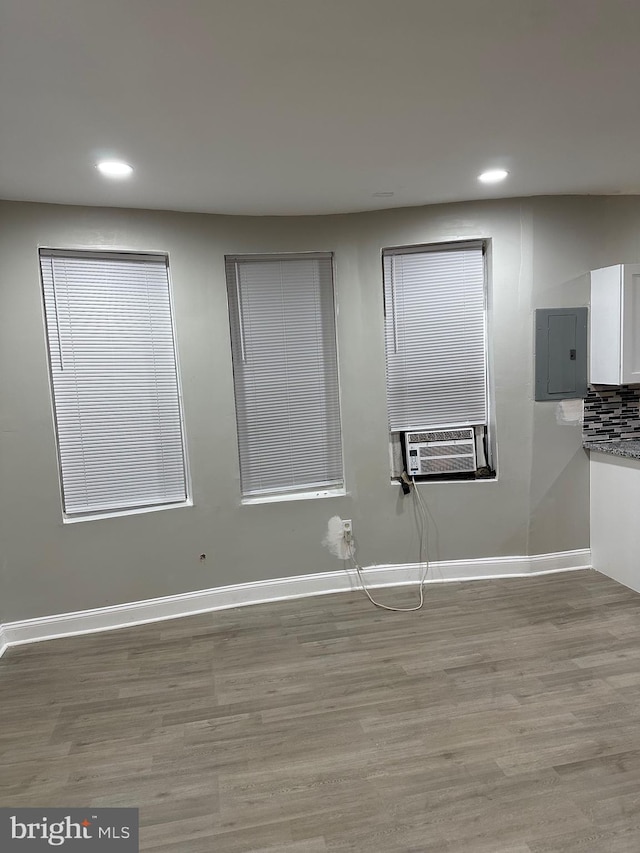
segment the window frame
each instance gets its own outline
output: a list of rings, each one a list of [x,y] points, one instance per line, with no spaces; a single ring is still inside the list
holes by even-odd
[[[389,422],[389,391],[387,367],[387,308],[385,270],[385,258],[396,255],[423,254],[451,249],[480,248],[482,252],[483,284],[484,358],[486,423],[478,426],[484,430],[479,437],[476,428],[476,444],[481,441],[488,474],[477,477],[478,467],[475,473],[463,474],[423,474],[415,476],[416,482],[447,483],[494,482],[498,481],[498,460],[496,436],[495,403],[493,380],[493,353],[491,308],[492,302],[491,275],[492,239],[484,236],[470,236],[462,238],[415,244],[399,245],[381,248],[380,261],[382,277],[383,324],[385,343],[385,395],[389,441],[389,456],[392,484],[396,484],[402,479],[396,465],[398,452],[401,453],[402,467],[406,468],[404,435],[408,430],[391,430]],[[394,435],[398,446],[394,447]],[[428,428],[439,429],[435,426]]]
[[[316,499],[321,499],[346,495],[346,481],[341,383],[338,326],[339,314],[336,281],[336,261],[334,252],[325,250],[312,250],[308,251],[278,252],[233,252],[224,254],[227,313],[229,324],[229,343],[232,360],[234,412],[236,431],[236,448],[239,477],[239,501],[241,505],[250,505]],[[255,493],[244,493],[241,472],[241,442],[237,395],[237,371],[234,353],[235,347],[229,276],[230,265],[240,262],[268,262],[306,260],[322,259],[330,261],[332,308],[331,312],[332,334],[335,350],[335,372],[336,384],[341,478],[336,484],[323,485],[313,484],[308,487],[298,486]]]
[[[169,251],[159,249],[140,249],[128,247],[108,247],[92,245],[67,245],[63,248],[46,244],[38,244],[36,250],[41,311],[47,366],[47,377],[49,388],[49,400],[54,436],[60,507],[63,524],[74,524],[87,521],[123,517],[194,506],[183,393],[182,376],[178,343],[172,274]],[[47,320],[46,301],[41,263],[43,256],[58,257],[88,257],[156,259],[164,261],[166,271],[168,300],[178,403],[185,493],[185,500],[122,508],[92,510],[68,513],[65,508],[63,471],[61,458],[58,417],[56,408],[52,358]]]

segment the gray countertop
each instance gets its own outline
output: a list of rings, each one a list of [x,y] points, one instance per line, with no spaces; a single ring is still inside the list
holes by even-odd
[[[596,451],[621,457],[635,459],[640,459],[640,440],[632,439],[622,439],[618,440],[597,441],[583,440],[583,447],[591,451]]]

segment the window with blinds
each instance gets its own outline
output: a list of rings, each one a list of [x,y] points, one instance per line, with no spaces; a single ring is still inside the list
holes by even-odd
[[[226,258],[226,267],[242,496],[246,498],[337,488],[343,486],[343,471],[333,285],[333,263],[330,253],[274,256],[231,256]]]
[[[40,250],[40,261],[64,514],[68,518],[181,503],[187,500],[186,461],[167,262],[164,256]]]
[[[386,250],[383,254],[386,365],[389,426],[392,433],[433,427],[487,425],[487,371],[485,269],[482,243]]]

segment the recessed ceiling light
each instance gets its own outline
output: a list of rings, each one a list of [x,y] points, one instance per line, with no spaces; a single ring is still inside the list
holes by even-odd
[[[379,191],[372,194],[375,197],[390,197],[394,196],[394,192],[392,191]]]
[[[123,161],[111,160],[97,162],[97,168],[104,176],[112,178],[125,178],[130,176],[133,171],[133,167]]]
[[[478,176],[478,180],[484,183],[496,183],[502,181],[508,176],[508,172],[503,169],[492,169],[482,173]]]

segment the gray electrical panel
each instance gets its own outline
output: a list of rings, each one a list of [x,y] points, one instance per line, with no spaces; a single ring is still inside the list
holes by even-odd
[[[535,401],[583,398],[587,393],[587,307],[571,308],[537,309],[535,313]]]

